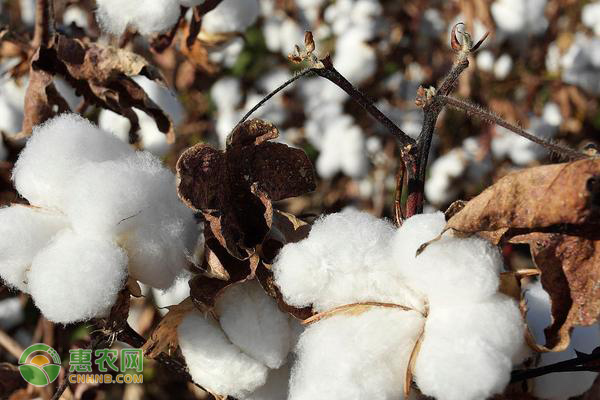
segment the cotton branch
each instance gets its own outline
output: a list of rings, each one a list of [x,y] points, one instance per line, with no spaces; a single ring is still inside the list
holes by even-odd
[[[544,366],[536,368],[524,370],[517,370],[512,372],[511,377],[511,383],[517,382],[541,376],[552,373],[580,371],[591,371],[596,372],[600,371],[600,367],[598,363],[600,359],[600,348],[596,348],[591,354],[577,353],[577,357],[567,360]]]
[[[48,47],[55,33],[53,0],[36,0],[36,16],[33,41],[31,47],[36,48],[41,46]]]

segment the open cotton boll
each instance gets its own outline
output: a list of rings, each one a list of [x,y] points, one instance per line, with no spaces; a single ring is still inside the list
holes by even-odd
[[[462,149],[454,149],[437,158],[432,164],[430,168],[430,175],[425,184],[425,193],[427,200],[433,204],[442,205],[450,202],[456,198],[460,191],[460,187],[455,184],[456,179],[460,177],[465,171],[467,167],[467,161],[463,153]]]
[[[187,315],[177,329],[179,344],[194,382],[218,394],[229,395],[239,398],[243,398],[265,383],[267,379],[268,369],[264,365],[245,354],[236,346],[229,341],[216,322],[210,317],[205,317],[197,311]]]
[[[0,328],[4,330],[9,330],[18,325],[22,323],[25,319],[24,305],[19,297],[13,297],[1,300],[0,301]]]
[[[13,79],[0,78],[0,130],[9,135],[15,134],[21,131],[23,122],[24,112],[25,93],[28,85],[27,79],[23,79],[18,82]]]
[[[585,25],[590,28],[594,31],[595,35],[600,35],[600,0],[592,3],[584,5],[582,9],[581,19],[584,24]]]
[[[507,78],[511,71],[513,66],[513,62],[511,57],[507,54],[502,54],[496,61],[493,68],[493,72],[496,79],[503,80]]]
[[[223,0],[217,7],[203,16],[202,30],[207,33],[216,33],[243,32],[251,25],[255,22],[260,12],[260,8],[257,0]]]
[[[271,369],[275,369],[282,366],[290,350],[291,338],[290,326],[287,315],[279,311],[276,302],[266,294],[258,282],[256,280],[230,286],[217,300],[216,309],[222,329],[226,334],[230,341],[251,357],[263,363]]]
[[[50,244],[37,254],[27,275],[29,289],[36,305],[48,320],[58,323],[69,323],[86,320],[107,315],[114,303],[127,278],[127,254],[108,238],[82,235],[77,234],[70,230],[65,230],[54,238]]]
[[[21,153],[13,169],[13,181],[18,192],[32,204],[59,209],[70,194],[66,189],[65,182],[69,182],[80,166],[89,161],[95,162],[116,159],[132,154],[133,150],[113,135],[98,128],[87,120],[76,114],[62,114],[34,128],[32,136]]]
[[[367,81],[375,72],[377,65],[377,56],[375,50],[370,46],[361,40],[361,34],[353,34],[352,31],[337,39],[336,50],[333,61],[340,73],[346,77],[351,82],[356,85],[360,85]]]
[[[390,223],[376,218],[368,214],[353,210],[346,210],[339,213],[331,214],[316,221],[308,237],[302,241],[284,246],[275,261],[273,268],[275,281],[287,303],[300,307],[312,304],[315,310],[324,311],[339,306],[364,301],[378,301],[399,304],[418,309],[422,309],[422,299],[404,285],[402,279],[396,272],[398,268],[391,263],[388,257],[388,245],[394,229]]]
[[[241,84],[239,78],[229,77],[224,77],[215,82],[211,88],[210,92],[211,98],[216,105],[219,111],[233,109],[237,108],[242,99]]]
[[[174,190],[175,179],[172,173],[162,166],[159,160],[148,153],[138,152],[131,156],[121,160],[84,164],[68,186],[71,194],[66,203],[65,211],[73,223],[74,230],[85,233],[89,231],[101,233],[118,238],[119,244],[126,249],[129,257],[129,274],[136,279],[157,288],[168,288],[187,263],[187,255],[191,255],[198,234],[192,212],[179,201]]]
[[[355,178],[361,178],[367,171],[368,163],[366,158],[365,141],[363,133],[359,126],[355,125],[350,117],[342,117],[329,124],[324,133],[321,149],[316,165],[317,172],[325,179],[329,179],[334,177],[336,173],[341,172],[348,176]]]
[[[102,109],[98,116],[98,125],[100,129],[113,133],[116,136],[123,142],[129,143],[129,132],[131,125],[130,121],[126,118],[117,113],[107,109]]]
[[[288,390],[291,371],[290,365],[291,361],[289,361],[277,370],[270,370],[266,383],[250,394],[241,400],[280,400],[287,399],[288,395]]]
[[[544,15],[547,2],[547,0],[496,0],[491,6],[490,10],[496,24],[500,30],[508,34],[533,34],[535,35],[543,33],[547,28],[548,22]]]
[[[378,308],[374,308],[359,315],[352,316],[336,315],[322,320],[308,327],[302,335],[297,346],[298,358],[293,368],[288,400],[338,399],[351,400],[375,399],[382,400],[395,400],[403,398],[403,384],[409,358],[425,319],[417,312]]]
[[[136,83],[141,86],[146,93],[161,109],[165,111],[176,126],[182,122],[185,115],[185,111],[182,105],[174,93],[165,86],[141,75],[139,75],[132,78]]]
[[[26,273],[37,253],[44,248],[56,233],[67,226],[67,220],[62,215],[36,208],[19,205],[12,206],[0,209],[0,247],[0,276],[7,285],[28,293]]]
[[[97,0],[96,2],[98,7],[96,13],[97,19],[100,26],[103,30],[116,35],[122,35],[128,26],[136,30],[143,35],[149,35],[166,31],[176,23],[180,15],[180,5],[178,0],[132,0],[124,2],[121,0]]]
[[[160,290],[152,287],[152,292],[154,300],[160,314],[165,315],[168,311],[167,307],[178,304],[190,296],[190,287],[188,282],[192,274],[186,272],[179,276],[178,276],[174,283],[168,288],[164,290]]]

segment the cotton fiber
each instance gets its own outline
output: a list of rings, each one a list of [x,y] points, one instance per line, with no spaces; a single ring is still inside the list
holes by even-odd
[[[67,226],[68,222],[62,215],[37,208],[20,205],[13,206],[0,209],[0,249],[0,276],[5,284],[27,293],[27,283],[26,272],[30,268],[34,257],[40,250],[44,248],[56,233]]]
[[[180,15],[180,4],[178,0],[132,0],[128,1],[116,0],[96,0],[98,8],[96,14],[99,24],[102,29],[115,35],[122,35],[128,26],[136,30],[143,35],[149,35],[166,31],[176,23]]]
[[[178,328],[179,343],[191,375],[195,382],[218,394],[227,394],[242,399],[267,381],[268,368],[244,353],[236,346],[229,341],[215,320],[210,317],[205,317],[197,312],[195,312],[186,316]]]
[[[283,247],[273,266],[274,278],[286,302],[296,306],[312,305],[316,312],[327,312],[303,333],[296,348],[298,359],[291,375],[290,399],[330,398],[335,399],[402,399],[402,383],[410,353],[422,332],[422,342],[415,362],[414,379],[422,393],[440,400],[480,400],[502,392],[508,382],[513,364],[521,362],[526,354],[524,343],[524,326],[518,306],[514,300],[498,292],[499,276],[504,264],[497,248],[482,239],[453,237],[451,232],[430,243],[418,257],[417,249],[440,234],[445,225],[444,213],[418,215],[408,219],[397,229],[386,222],[355,210],[347,210],[318,219],[306,239]],[[370,302],[368,311],[356,315],[356,303]],[[345,304],[351,309],[335,309]]]
[[[18,325],[22,323],[25,319],[24,305],[19,297],[11,297],[1,300],[0,301],[0,329],[9,330]]]
[[[260,8],[257,0],[223,0],[217,7],[205,15],[203,17],[202,30],[207,33],[216,33],[243,32],[251,25],[255,22],[260,12]]]
[[[6,240],[0,244],[0,276],[9,285],[30,293],[43,314],[54,322],[67,323],[105,316],[116,299],[127,275],[153,287],[163,289],[169,288],[190,262],[197,241],[198,233],[192,212],[180,202],[176,194],[174,174],[163,167],[156,157],[147,152],[136,152],[113,135],[99,129],[81,117],[64,113],[35,129],[17,162],[13,175],[16,186],[33,206],[14,206],[0,210],[0,230],[5,229]]]
[[[36,305],[49,320],[59,323],[68,323],[107,315],[126,281],[127,273],[127,257],[126,252],[108,238],[77,235],[73,231],[63,230],[50,244],[37,254],[27,275],[30,291]]]
[[[230,341],[251,357],[261,362],[271,369],[276,369],[282,366],[290,350],[291,340],[291,332],[287,315],[280,312],[275,301],[265,294],[264,290],[256,280],[235,285],[227,289],[223,295],[217,300],[216,311],[219,316],[220,324]]]
[[[182,273],[169,288],[163,290],[152,288],[152,293],[155,304],[159,310],[158,310],[161,315],[165,315],[168,311],[167,307],[178,304],[190,296],[190,287],[188,282],[191,277],[191,273],[187,272]]]

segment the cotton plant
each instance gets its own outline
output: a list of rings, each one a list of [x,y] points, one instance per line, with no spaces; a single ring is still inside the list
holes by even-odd
[[[10,136],[17,134],[21,131],[24,117],[24,113],[25,93],[27,88],[28,82],[27,78],[17,80],[0,77],[0,131]]]
[[[550,400],[566,400],[583,394],[590,388],[598,376],[598,372],[586,371],[571,371],[544,375],[533,379],[533,394],[541,399]],[[544,291],[539,281],[529,283],[525,287],[525,296],[527,307],[527,323],[538,344],[545,344],[544,329],[551,324],[551,302],[548,293]],[[541,353],[538,364],[540,367],[568,360],[577,357],[576,351],[590,354],[597,346],[600,336],[600,328],[598,324],[586,327],[575,327],[571,335],[571,340],[567,349],[561,352],[553,352]]]
[[[491,143],[491,151],[495,158],[500,159],[507,157],[515,164],[521,166],[530,164],[542,158],[546,153],[541,147],[530,141],[509,131],[502,127],[496,125],[496,132]],[[549,101],[544,107],[541,117],[533,116],[530,120],[530,124],[529,129],[534,135],[543,139],[551,139],[558,133],[559,127],[562,122],[562,116],[559,108],[557,104]]]
[[[143,76],[135,76],[134,81],[140,85],[151,99],[169,116],[175,125],[179,125],[183,121],[185,111],[175,94],[165,87]],[[159,130],[153,118],[140,110],[134,109],[136,115],[140,126],[138,133],[140,137],[140,142],[141,148],[150,152],[158,156],[165,156],[171,148],[172,144],[168,143],[166,135]],[[108,109],[104,109],[100,111],[98,118],[98,124],[101,129],[111,132],[124,142],[129,143],[129,133],[131,125],[128,119]]]
[[[511,369],[527,355],[524,339],[524,326],[517,302],[498,292],[500,273],[503,269],[502,257],[497,249],[482,239],[457,237],[447,234],[427,247],[418,257],[416,252],[422,244],[438,236],[445,225],[444,215],[440,213],[418,215],[407,219],[398,230],[390,223],[354,209],[317,219],[306,239],[283,247],[273,266],[275,282],[287,303],[297,307],[311,306],[318,313],[301,335],[295,350],[297,361],[292,371],[288,400],[322,398],[367,399],[403,399],[405,377],[410,372],[422,393],[440,400],[480,400],[502,392],[509,381]]]
[[[59,323],[68,323],[106,316],[129,277],[156,288],[168,288],[188,264],[188,255],[192,253],[197,234],[193,213],[182,204],[176,196],[174,175],[164,167],[156,157],[146,152],[137,152],[110,133],[102,130],[76,114],[62,114],[35,128],[13,169],[13,181],[18,192],[30,205],[14,205],[0,209],[0,230],[4,239],[0,245],[0,276],[8,286],[30,294],[36,305],[49,320]]]
[[[179,344],[189,370],[194,381],[212,393],[224,396],[229,395],[242,400],[273,400],[286,398],[289,367],[286,363],[294,338],[294,332],[289,317],[278,309],[275,300],[268,296],[256,280],[252,280],[230,286],[217,299],[214,312],[206,315],[197,311],[186,315],[177,330]]]

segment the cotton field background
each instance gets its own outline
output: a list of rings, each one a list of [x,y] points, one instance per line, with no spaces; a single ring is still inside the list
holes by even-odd
[[[600,1],[590,0],[71,0],[0,0],[0,398],[29,399],[418,400],[537,400],[600,400],[600,155]],[[142,383],[73,382],[73,352],[140,348],[144,355]],[[21,353],[34,343],[46,343],[60,356],[60,374],[44,386],[26,383]],[[98,364],[89,360],[89,374],[99,373]]]

